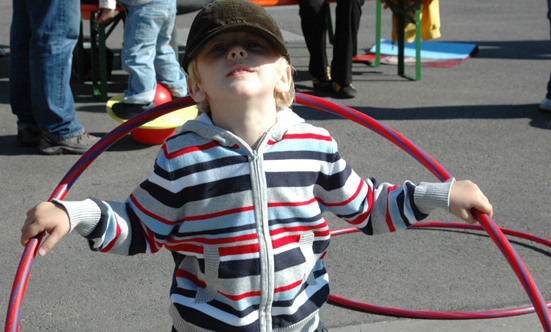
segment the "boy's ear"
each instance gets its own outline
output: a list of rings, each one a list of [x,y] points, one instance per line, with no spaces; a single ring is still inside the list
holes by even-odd
[[[291,66],[287,65],[281,70],[280,77],[276,83],[275,88],[275,92],[281,93],[285,93],[289,91],[292,77],[292,73]]]
[[[206,99],[206,95],[200,84],[190,77],[187,77],[186,81],[187,81],[188,92],[195,101],[195,102],[199,103]]]

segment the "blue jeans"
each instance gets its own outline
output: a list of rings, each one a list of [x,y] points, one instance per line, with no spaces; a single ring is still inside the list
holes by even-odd
[[[122,67],[129,74],[128,83],[128,88],[124,93],[124,103],[147,104],[154,100],[156,83],[159,83],[168,89],[173,97],[184,97],[188,93],[185,77],[176,58],[174,50],[169,46],[172,31],[174,27],[176,14],[176,0],[154,0],[144,5],[134,6],[126,6],[126,12],[127,16],[125,25],[122,55]]]
[[[69,82],[72,68],[72,53],[79,35],[80,7],[79,1],[73,0],[13,0],[13,15],[10,36],[10,66],[9,70],[10,100],[12,111],[18,118],[17,125],[19,130],[39,125],[42,130],[63,139],[80,135],[85,130],[77,120],[74,108],[74,101]]]

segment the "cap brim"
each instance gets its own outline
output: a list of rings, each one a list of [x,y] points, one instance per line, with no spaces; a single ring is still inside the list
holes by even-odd
[[[238,25],[232,25],[221,27],[213,31],[199,42],[189,54],[184,53],[184,59],[182,59],[182,65],[185,72],[187,73],[187,67],[191,59],[195,57],[206,44],[215,37],[223,33],[230,32],[247,32],[258,35],[265,39],[274,49],[278,53],[285,57],[290,64],[290,57],[286,45],[277,40],[280,38],[265,29],[252,25],[242,23]]]

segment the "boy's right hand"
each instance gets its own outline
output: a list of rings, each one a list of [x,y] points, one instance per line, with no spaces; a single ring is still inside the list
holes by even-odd
[[[69,217],[65,209],[60,205],[49,202],[43,202],[38,205],[27,212],[27,216],[22,230],[21,243],[24,247],[30,239],[43,232],[47,232],[49,234],[45,241],[40,246],[38,252],[39,255],[43,256],[65,235],[70,231],[70,222]]]

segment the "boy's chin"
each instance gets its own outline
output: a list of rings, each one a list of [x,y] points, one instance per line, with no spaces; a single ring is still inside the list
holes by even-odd
[[[236,84],[232,86],[230,90],[232,97],[237,98],[242,98],[246,99],[251,98],[256,98],[260,97],[264,94],[269,98],[270,94],[263,91],[259,90],[259,86],[256,84]]]

